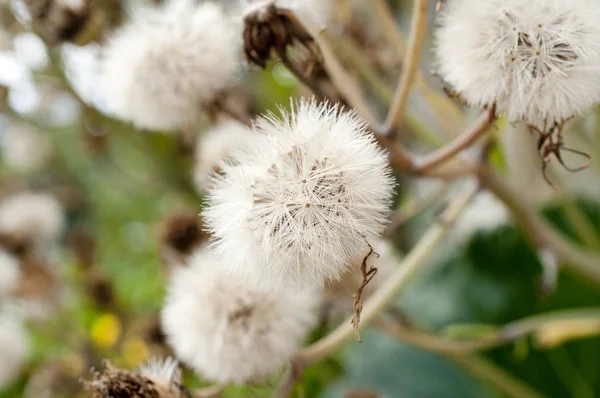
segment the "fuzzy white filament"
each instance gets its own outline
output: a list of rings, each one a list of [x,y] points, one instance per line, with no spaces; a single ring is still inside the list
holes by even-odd
[[[234,275],[228,275],[222,263],[213,256],[209,249],[205,248],[198,251],[191,259],[189,267],[176,269],[173,275],[165,305],[162,312],[162,324],[169,343],[178,357],[206,378],[217,381],[242,383],[263,380],[284,366],[306,337],[315,322],[315,308],[320,294],[287,292],[278,294],[260,292],[250,287]]]
[[[175,129],[197,121],[201,118],[202,110],[211,105],[223,90],[227,89],[235,78],[239,63],[239,44],[242,35],[219,6],[211,2],[198,3],[193,0],[169,0],[162,6],[135,9],[130,21],[116,32],[104,50],[102,63],[101,84],[107,106],[115,116],[131,122],[141,129]]]
[[[437,52],[440,76],[470,104],[481,107],[496,104],[498,113],[504,113],[510,122],[523,121],[543,131],[548,131],[556,123],[560,123],[586,110],[600,100],[600,23],[600,6],[594,0],[507,0],[491,1],[469,0],[454,0],[445,5],[437,35]]]
[[[374,240],[382,231],[386,222],[394,184],[386,155],[366,130],[365,123],[353,113],[344,113],[336,106],[301,100],[281,120],[272,115],[258,119],[253,128],[255,135],[251,145],[233,156],[234,162],[221,165],[223,173],[210,191],[208,206],[204,212],[205,220],[216,240],[213,247],[235,273],[245,276],[255,285],[267,290],[276,290],[292,287],[323,286],[327,280],[339,279],[358,258],[363,258],[368,252],[368,242]]]

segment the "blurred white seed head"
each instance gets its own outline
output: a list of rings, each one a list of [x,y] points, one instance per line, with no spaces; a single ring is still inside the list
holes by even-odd
[[[251,138],[251,134],[246,126],[239,122],[232,120],[222,120],[200,137],[196,145],[194,173],[194,182],[199,192],[205,192],[210,186],[214,173],[219,172],[220,168],[220,163],[228,159],[233,151],[244,147]]]
[[[325,286],[324,297],[336,312],[345,312],[354,311],[351,297],[361,285],[363,278],[362,273],[360,269],[363,259],[359,259],[351,265],[350,271],[339,279],[330,282]],[[393,273],[399,264],[391,243],[382,239],[377,239],[372,245],[374,252],[367,261],[367,267],[373,266],[377,268],[377,273],[369,283],[364,290],[363,299],[370,297]]]
[[[583,112],[600,100],[600,26],[597,22],[600,17],[600,6],[593,0],[507,0],[491,1],[469,0],[454,0],[445,5],[437,32],[437,52],[440,76],[469,103],[476,106],[489,106],[496,102],[498,113],[504,113],[510,122],[523,121],[544,131],[550,130],[554,123],[559,123]]]
[[[104,50],[102,63],[101,84],[105,101],[109,109],[115,116],[131,122],[141,129],[174,129],[199,121],[206,107],[211,105],[220,94],[234,82],[238,68],[241,36],[239,29],[217,4],[210,2],[198,3],[193,0],[168,0],[163,6],[138,6],[134,11],[129,22],[116,31]]]
[[[3,313],[0,316],[0,390],[16,379],[23,369],[28,359],[30,348],[27,332],[20,320],[9,314]]]
[[[504,204],[491,193],[487,191],[479,192],[458,219],[453,228],[452,237],[454,241],[467,241],[476,233],[482,231],[492,231],[510,222],[510,213]]]
[[[221,261],[215,258],[208,248],[199,250],[191,259],[189,267],[176,269],[173,275],[165,305],[162,311],[162,324],[168,341],[178,358],[187,364],[204,377],[216,381],[241,383],[259,381],[271,375],[287,363],[306,337],[315,322],[315,309],[320,295],[317,291],[266,293],[253,289],[233,274],[229,274]]]
[[[64,219],[61,205],[58,202],[53,196],[47,194],[29,193],[21,193],[12,196],[0,202],[0,234],[11,236],[18,238],[40,243],[52,242],[58,238],[62,231],[64,226]]]
[[[18,259],[1,249],[0,250],[0,299],[12,294],[17,289],[21,274],[20,266]]]
[[[48,137],[44,135],[40,132],[25,124],[11,122],[10,126],[5,130],[1,136],[2,160],[9,168],[19,172],[30,172],[38,170],[44,166],[49,159],[51,151],[50,143]]]
[[[394,183],[386,155],[366,130],[365,123],[353,113],[344,113],[336,106],[301,100],[281,120],[270,114],[258,119],[253,129],[255,137],[245,149],[234,154],[234,162],[222,164],[223,173],[209,192],[208,205],[204,213],[206,223],[215,238],[214,248],[233,272],[245,276],[255,286],[268,290],[322,286],[328,280],[339,279],[353,262],[367,254],[369,242],[374,241],[384,229],[393,192]]]

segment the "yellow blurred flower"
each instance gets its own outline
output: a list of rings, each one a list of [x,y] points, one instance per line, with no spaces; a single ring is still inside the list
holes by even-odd
[[[104,314],[97,318],[92,325],[91,332],[91,337],[94,343],[99,347],[105,349],[109,348],[115,345],[121,333],[121,321],[113,314]]]

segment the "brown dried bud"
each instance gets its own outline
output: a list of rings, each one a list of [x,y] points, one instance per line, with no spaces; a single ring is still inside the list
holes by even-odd
[[[298,43],[313,57],[320,59],[320,52],[311,35],[291,10],[279,8],[274,3],[260,3],[258,7],[251,9],[244,18],[245,25],[243,34],[244,42],[244,51],[248,61],[264,68],[273,51],[277,52],[282,58],[286,58],[287,47]]]
[[[161,223],[159,230],[159,245],[161,253],[161,258],[163,262],[168,268],[176,264],[185,264],[188,258],[193,252],[197,248],[208,239],[208,234],[203,229],[203,225],[199,215],[191,211],[183,211],[168,215]]]
[[[187,398],[191,397],[189,392],[183,385],[171,385],[167,386],[160,384],[138,372],[120,369],[115,367],[109,362],[105,360],[105,373],[94,372],[92,380],[84,382],[85,388],[93,393],[93,398]]]
[[[96,27],[101,26],[100,13],[93,13],[88,0],[83,0],[78,4],[61,0],[25,0],[31,15],[31,23],[34,31],[51,44],[56,44],[66,41],[73,41],[83,44],[79,38],[83,36],[89,36],[86,31],[93,24],[95,28],[90,30],[97,31]],[[87,39],[82,41],[85,42],[90,41]]]

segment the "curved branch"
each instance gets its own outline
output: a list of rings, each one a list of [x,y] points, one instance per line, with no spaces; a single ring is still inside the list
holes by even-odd
[[[421,54],[427,28],[427,20],[428,0],[414,0],[413,5],[413,12],[411,22],[411,31],[409,41],[409,47],[395,93],[394,99],[385,121],[383,132],[387,137],[393,137],[398,129],[403,123],[411,87],[415,77]]]

